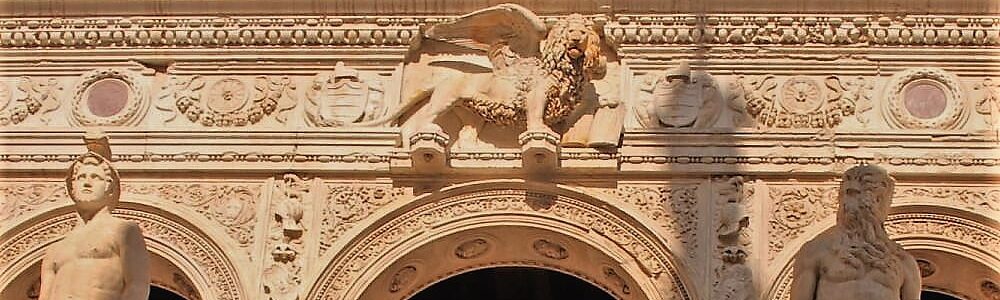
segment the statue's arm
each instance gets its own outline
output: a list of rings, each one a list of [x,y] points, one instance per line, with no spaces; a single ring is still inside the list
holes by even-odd
[[[904,265],[904,282],[901,291],[901,300],[919,300],[921,293],[921,279],[919,267],[916,262],[911,256],[907,256]]]
[[[143,300],[148,298],[150,282],[149,265],[149,255],[139,227],[134,223],[128,222],[126,226],[124,247],[122,247],[122,256],[125,261],[125,288],[122,299],[125,300]]]
[[[811,243],[807,243],[795,258],[793,265],[793,280],[790,293],[790,300],[814,300],[816,296],[816,291],[818,280],[818,263]]]
[[[39,300],[45,300],[50,299],[50,296],[53,283],[52,281],[55,275],[56,268],[54,262],[52,261],[51,254],[47,254],[45,258],[42,260],[41,271],[41,279],[39,295]]]

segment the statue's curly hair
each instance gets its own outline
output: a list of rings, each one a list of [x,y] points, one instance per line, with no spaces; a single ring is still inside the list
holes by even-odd
[[[118,172],[111,165],[110,161],[95,152],[88,152],[78,157],[71,165],[65,181],[67,190],[69,196],[73,198],[73,181],[80,168],[84,165],[93,165],[100,166],[106,177],[108,182],[108,197],[111,207],[115,206],[119,200],[121,192],[120,178]]]

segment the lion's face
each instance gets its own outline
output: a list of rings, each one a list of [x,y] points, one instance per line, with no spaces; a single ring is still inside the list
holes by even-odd
[[[586,26],[582,20],[580,21],[571,20],[565,30],[565,48],[568,56],[574,59],[578,59],[585,55],[585,50],[588,44],[592,30]]]
[[[550,61],[563,60],[583,62],[575,65],[583,68],[583,74],[588,77],[602,77],[604,66],[601,56],[600,38],[591,21],[578,14],[574,14],[558,22],[549,33],[542,48],[544,59]]]

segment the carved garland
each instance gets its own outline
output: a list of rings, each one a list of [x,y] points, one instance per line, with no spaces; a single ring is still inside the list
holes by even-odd
[[[780,95],[775,94],[778,87],[777,79],[773,74],[764,76],[739,76],[731,86],[734,93],[731,100],[735,109],[742,110],[756,120],[758,125],[764,127],[791,128],[833,128],[840,124],[844,117],[862,114],[871,108],[870,93],[872,86],[869,80],[863,77],[851,79],[843,79],[839,76],[830,76],[825,79],[826,88],[822,88],[818,82],[808,77],[799,76],[786,79],[782,85]],[[859,116],[859,121],[868,122],[864,117]]]
[[[50,112],[58,108],[61,105],[56,97],[55,92],[60,89],[57,82],[54,78],[50,78],[47,82],[42,82],[30,77],[25,76],[19,78],[17,89],[23,93],[22,97],[15,100],[16,93],[9,87],[8,82],[0,81],[0,126],[15,125],[20,123],[32,115]]]
[[[242,79],[232,77],[215,80],[206,90],[206,79],[199,75],[188,77],[172,77],[169,91],[163,95],[163,98],[175,100],[172,104],[160,103],[159,109],[172,112],[175,110],[192,122],[211,127],[245,126],[260,123],[265,117],[273,115],[278,122],[285,123],[287,111],[293,108],[296,104],[292,97],[295,87],[288,76],[279,77],[259,76],[255,78],[252,91]],[[177,116],[171,116],[166,122],[174,121]]]
[[[673,286],[664,288],[673,292],[678,299],[692,299],[683,283],[666,250],[656,246],[656,242],[639,232],[625,221],[601,208],[595,207],[587,203],[562,196],[548,196],[554,199],[539,199],[523,190],[497,190],[466,194],[457,197],[436,201],[413,209],[380,227],[338,255],[319,279],[313,294],[317,299],[338,299],[355,282],[367,266],[404,241],[406,237],[468,214],[484,212],[540,212],[564,219],[608,238],[634,257],[651,277],[667,276]]]
[[[96,69],[81,75],[81,81],[76,87],[73,100],[72,111],[73,121],[83,126],[112,126],[133,125],[139,120],[140,112],[149,102],[148,86],[142,76],[131,71],[118,69]],[[109,116],[99,116],[92,113],[88,107],[88,95],[93,85],[99,81],[110,79],[119,80],[127,86],[128,92],[126,102],[121,110]]]
[[[915,129],[955,129],[961,127],[968,118],[969,113],[964,98],[964,93],[961,89],[962,85],[955,76],[937,68],[918,68],[906,70],[893,76],[887,84],[884,97],[888,100],[884,102],[883,113],[890,124],[898,128]],[[928,118],[921,118],[916,116],[907,109],[905,95],[906,89],[914,84],[924,84],[935,87],[944,93],[945,108],[936,116]]]

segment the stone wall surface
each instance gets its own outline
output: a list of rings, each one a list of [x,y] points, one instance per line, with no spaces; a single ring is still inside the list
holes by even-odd
[[[1000,62],[1000,5],[995,1],[618,1],[606,5],[598,1],[518,1],[523,7],[484,1],[338,1],[334,2],[184,1],[120,1],[119,5],[100,5],[95,1],[32,1],[0,0],[0,299],[36,298],[38,265],[44,250],[77,223],[64,187],[66,168],[85,149],[79,139],[87,128],[103,128],[110,136],[113,163],[123,176],[122,206],[115,213],[140,224],[154,259],[153,284],[192,299],[403,299],[442,279],[464,271],[494,266],[532,266],[571,273],[622,299],[783,299],[788,297],[792,258],[803,243],[834,224],[839,174],[857,164],[879,164],[897,179],[888,232],[920,262],[925,288],[971,300],[1000,298]],[[970,272],[949,270],[953,263],[963,263]]]

